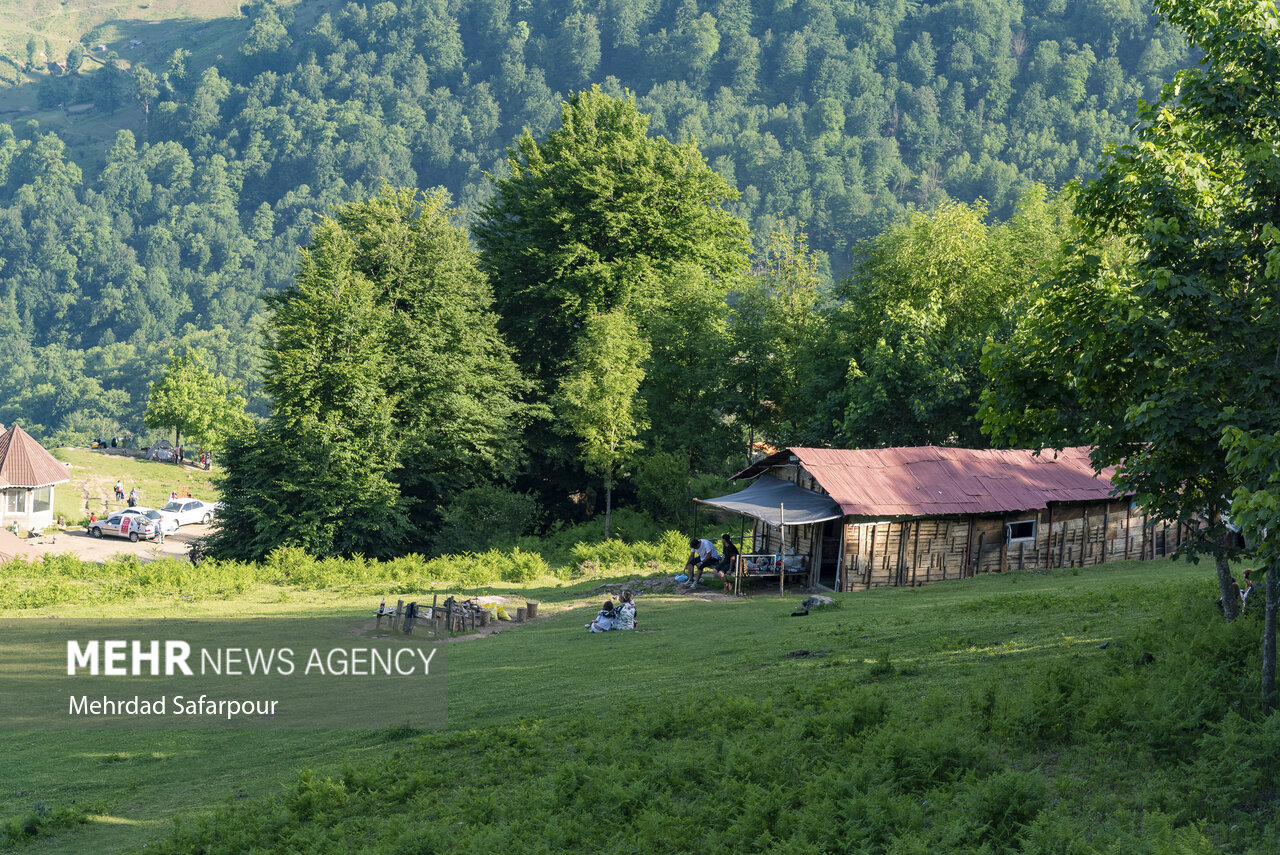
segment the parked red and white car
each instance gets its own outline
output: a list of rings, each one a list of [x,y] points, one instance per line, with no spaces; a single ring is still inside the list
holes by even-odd
[[[89,534],[94,537],[113,536],[126,537],[133,542],[143,539],[154,539],[163,526],[166,533],[176,529],[176,525],[172,527],[155,510],[135,507],[111,513],[105,518],[90,525]]]

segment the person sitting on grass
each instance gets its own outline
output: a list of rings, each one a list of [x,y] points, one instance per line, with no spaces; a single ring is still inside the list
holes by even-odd
[[[704,569],[715,566],[721,559],[721,557],[712,541],[708,539],[700,539],[695,537],[689,540],[691,552],[686,564],[684,571],[689,578],[689,587],[694,589],[699,583]]]
[[[635,616],[636,611],[633,594],[630,590],[625,590],[621,596],[620,602],[616,609],[616,615],[613,628],[620,630],[630,630],[635,628],[636,624]]]
[[[593,621],[585,626],[592,632],[605,632],[614,629],[614,625],[617,614],[613,602],[610,600],[605,602],[604,606]]]

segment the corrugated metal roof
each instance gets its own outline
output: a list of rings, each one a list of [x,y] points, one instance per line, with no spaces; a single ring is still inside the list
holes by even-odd
[[[841,450],[810,448],[789,448],[761,460],[739,473],[736,478],[755,477],[774,467],[799,463],[849,517],[894,518],[1014,512],[1042,508],[1051,502],[1099,501],[1114,496],[1111,468],[1095,478],[1086,448],[1072,448],[1057,452],[1047,450],[1038,456],[1027,450],[978,450],[927,446],[907,448]]]
[[[70,481],[66,466],[57,460],[28,434],[15,424],[0,436],[0,487],[40,487]]]

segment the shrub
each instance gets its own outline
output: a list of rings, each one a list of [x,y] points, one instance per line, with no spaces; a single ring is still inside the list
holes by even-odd
[[[550,567],[540,554],[533,552],[525,552],[517,546],[504,558],[505,564],[499,572],[499,576],[503,582],[518,583],[526,583],[543,576],[550,575]]]
[[[1014,839],[1024,825],[1030,823],[1043,808],[1046,800],[1046,787],[1041,777],[1033,773],[1016,770],[1005,770],[975,782],[965,788],[963,802],[968,819],[974,826],[970,839],[1000,843]]]
[[[629,543],[613,538],[604,542],[575,544],[571,552],[574,566],[584,575],[625,573],[650,575],[671,570],[680,565],[687,551],[687,541],[679,532],[667,531],[657,542],[643,541]]]
[[[669,521],[678,521],[687,508],[689,483],[686,460],[688,456],[675,452],[654,452],[639,462],[631,479],[636,489],[636,499],[641,509],[656,520]]]
[[[481,552],[496,546],[513,543],[536,523],[540,511],[534,497],[492,485],[482,485],[462,491],[443,509],[440,526],[432,542],[433,550],[439,554],[470,552]]]

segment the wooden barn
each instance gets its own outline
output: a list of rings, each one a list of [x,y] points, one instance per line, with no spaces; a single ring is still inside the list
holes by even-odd
[[[1150,558],[1172,554],[1182,537],[1177,527],[1146,516],[1128,495],[1117,494],[1107,470],[1095,477],[1085,447],[1046,452],[921,447],[853,450],[789,448],[763,458],[733,477],[755,479],[743,492],[699,502],[746,515],[755,521],[742,552],[784,555],[786,574],[809,585],[848,591],[884,586],[910,586],[1006,570],[1083,566],[1118,560]]]

